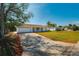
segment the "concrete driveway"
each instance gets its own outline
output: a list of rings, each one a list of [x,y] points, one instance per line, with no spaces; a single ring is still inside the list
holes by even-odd
[[[66,43],[58,41],[54,41],[50,39],[35,33],[21,33],[23,34],[19,34],[21,39],[21,43],[24,51],[22,55],[25,56],[52,56],[50,55],[54,56],[67,55],[65,56],[69,55],[71,56],[72,55],[79,55],[79,49],[77,45],[77,44]]]

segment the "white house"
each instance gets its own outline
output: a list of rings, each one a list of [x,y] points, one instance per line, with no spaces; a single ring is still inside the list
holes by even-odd
[[[50,27],[49,30],[51,31],[55,31],[56,29],[56,27]]]
[[[72,29],[64,28],[65,31],[74,31]]]
[[[29,24],[24,24],[22,25],[17,27],[17,31],[18,33],[25,32],[39,32],[48,31],[49,30],[48,26],[42,25]]]

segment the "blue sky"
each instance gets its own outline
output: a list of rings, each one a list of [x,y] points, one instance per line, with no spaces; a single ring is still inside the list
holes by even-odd
[[[43,24],[44,25],[49,21],[53,23],[55,23],[59,25],[66,25],[70,23],[73,24],[79,24],[79,4],[77,3],[68,3],[70,4],[66,3],[41,3],[35,4],[37,3],[31,3],[29,6],[28,11],[33,13],[34,17],[33,16],[30,20],[29,18],[30,22],[30,23],[35,24]]]

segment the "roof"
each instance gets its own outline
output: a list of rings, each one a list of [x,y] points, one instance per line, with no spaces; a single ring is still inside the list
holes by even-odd
[[[31,24],[23,24],[17,27],[24,28],[35,27],[49,27],[45,25],[41,25]]]

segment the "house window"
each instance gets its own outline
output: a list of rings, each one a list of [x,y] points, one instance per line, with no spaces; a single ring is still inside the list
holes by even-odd
[[[38,27],[37,26],[36,31],[39,31],[41,29]]]

